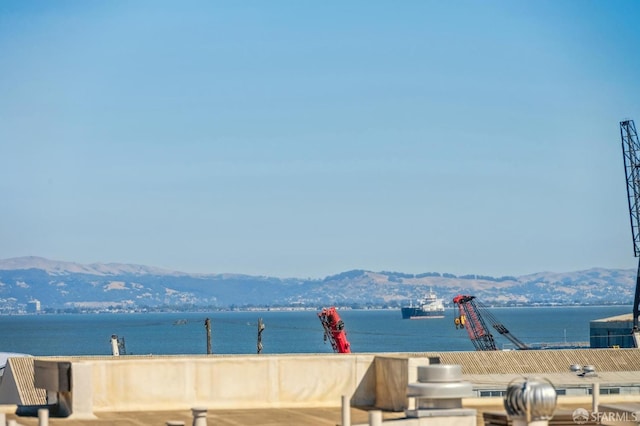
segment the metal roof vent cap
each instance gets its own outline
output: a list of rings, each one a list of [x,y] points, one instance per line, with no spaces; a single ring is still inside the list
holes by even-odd
[[[557,404],[557,394],[554,386],[548,380],[539,378],[525,378],[525,382],[511,382],[507,388],[504,403],[508,416],[514,420],[514,425],[516,424],[515,420],[525,421],[527,425],[532,422],[548,420],[552,418]]]
[[[477,410],[462,407],[462,398],[473,396],[473,388],[471,382],[463,380],[462,366],[453,364],[435,364],[417,367],[418,382],[409,383],[407,387],[407,397],[415,399],[415,409],[405,409],[406,418],[423,418],[419,424],[454,424],[458,426],[470,425],[474,426],[476,422]],[[431,420],[423,420],[427,417]]]

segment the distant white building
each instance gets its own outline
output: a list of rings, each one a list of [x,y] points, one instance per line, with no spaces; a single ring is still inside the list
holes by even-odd
[[[27,312],[30,313],[39,313],[41,309],[41,304],[39,300],[35,299],[33,299],[27,303]]]

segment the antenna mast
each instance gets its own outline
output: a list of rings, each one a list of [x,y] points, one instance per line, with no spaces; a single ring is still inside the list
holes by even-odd
[[[620,129],[626,180],[626,185],[634,250],[634,257],[640,257],[640,148],[640,144],[634,122],[633,120],[620,121]],[[639,260],[636,282],[636,286],[633,307],[633,327],[634,331],[638,331],[638,318],[640,314],[640,262]]]

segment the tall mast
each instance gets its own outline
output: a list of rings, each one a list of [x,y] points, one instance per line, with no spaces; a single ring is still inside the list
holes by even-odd
[[[640,144],[633,119],[620,122],[620,129],[622,144],[623,156],[626,179],[626,186],[635,258],[640,256],[640,152]],[[634,331],[638,331],[638,318],[640,314],[640,261],[639,261],[636,280],[636,286],[633,307],[633,327]]]

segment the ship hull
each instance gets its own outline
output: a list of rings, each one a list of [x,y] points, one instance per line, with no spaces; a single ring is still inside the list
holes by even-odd
[[[418,307],[403,307],[401,310],[403,319],[431,319],[444,318],[444,311],[437,310],[429,311],[425,311]]]

